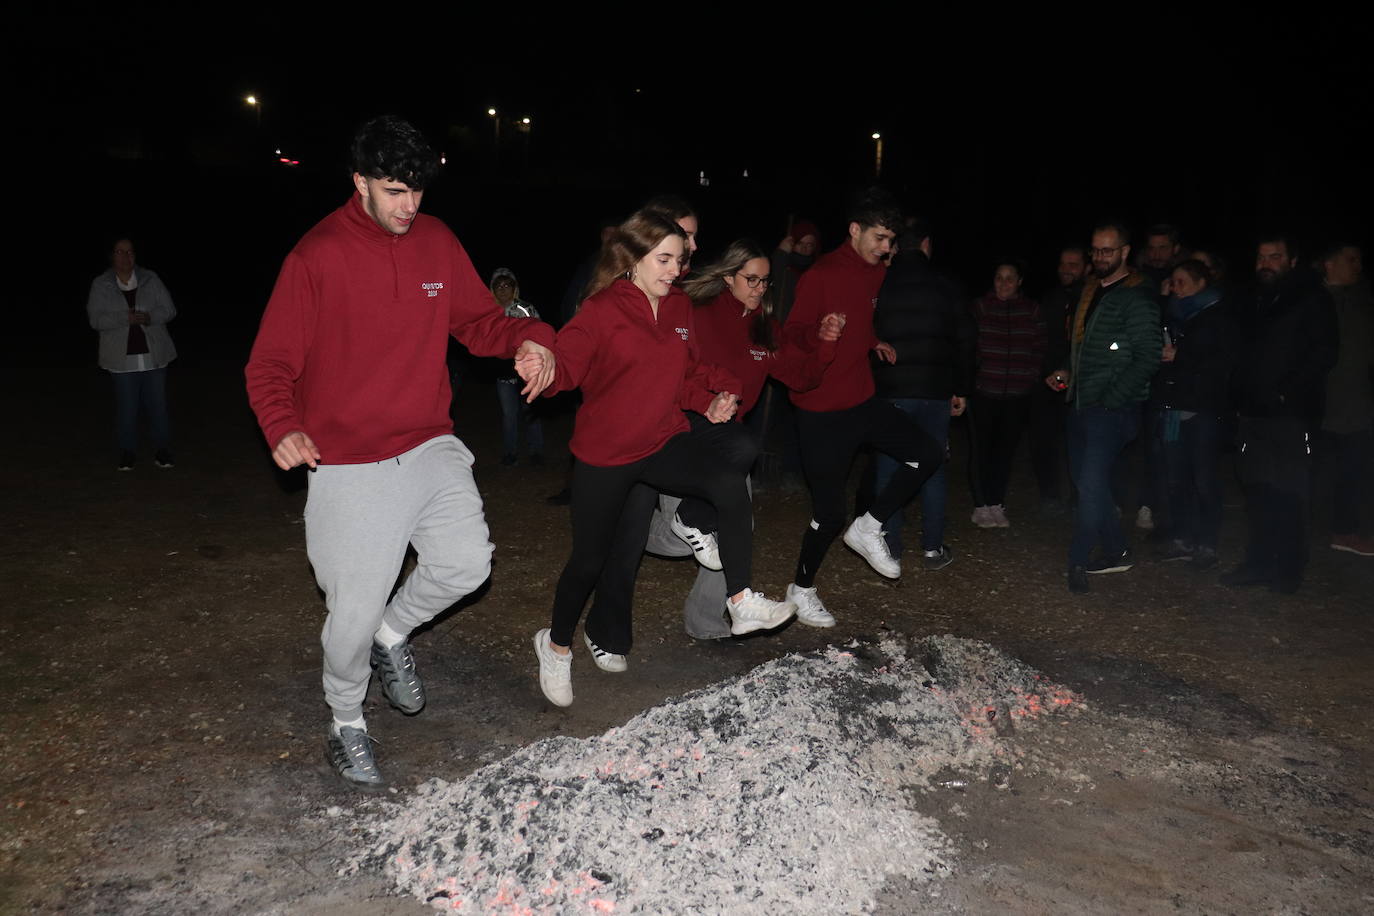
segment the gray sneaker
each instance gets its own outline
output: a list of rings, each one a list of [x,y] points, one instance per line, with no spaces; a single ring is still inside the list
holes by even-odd
[[[423,685],[417,673],[412,649],[408,641],[389,650],[373,640],[371,652],[371,666],[375,669],[384,694],[391,705],[407,715],[414,715],[422,710],[426,701]]]
[[[353,786],[363,789],[373,789],[385,787],[385,782],[376,766],[371,747],[372,739],[364,729],[343,726],[336,735],[331,727],[327,742],[326,755],[330,764],[340,777]]]
[[[923,562],[926,569],[932,571],[941,569],[951,564],[954,559],[953,550],[946,545],[942,545],[938,550],[923,551]]]

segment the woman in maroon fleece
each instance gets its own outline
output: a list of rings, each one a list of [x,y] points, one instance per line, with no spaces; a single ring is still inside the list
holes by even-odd
[[[972,448],[971,478],[975,508],[971,520],[980,527],[1010,527],[1004,504],[1012,460],[1030,412],[1030,397],[1041,376],[1040,368],[1047,346],[1046,328],[1037,304],[1021,295],[1023,271],[1015,261],[1002,261],[995,268],[992,290],[972,304],[977,328],[976,348],[977,370],[969,418]]]
[[[734,419],[741,420],[756,406],[768,375],[773,375],[794,391],[813,389],[832,360],[845,319],[834,312],[823,317],[809,335],[813,350],[804,350],[794,344],[782,345],[780,324],[773,318],[773,303],[770,296],[770,262],[760,245],[744,238],[731,244],[720,258],[694,275],[682,287],[695,306],[695,349],[701,361],[721,367],[741,380],[740,402]],[[688,413],[694,434],[706,437],[728,463],[747,475],[757,456],[759,445],[755,432],[738,423],[733,436],[718,436],[703,417]],[[692,547],[697,539],[707,541],[714,552],[715,510],[701,499],[684,498],[672,527]],[[720,567],[702,560],[709,569]]]
[[[619,523],[640,526],[635,543],[645,543],[652,505],[626,506],[634,484],[708,500],[719,513],[720,549],[733,632],[738,634],[779,626],[795,612],[790,604],[772,601],[749,588],[753,525],[744,475],[724,464],[710,447],[691,434],[683,409],[696,411],[714,423],[727,422],[735,413],[740,383],[726,372],[697,362],[689,344],[694,327],[691,301],[673,286],[685,251],[685,232],[672,221],[641,211],[622,224],[606,242],[586,301],[556,338],[557,374],[546,394],[580,387],[583,397],[570,446],[575,458],[572,492],[573,550],[556,588],[550,628],[537,631],[534,640],[543,694],[555,705],[568,706],[573,700],[570,675],[572,638],[587,600],[609,562],[618,568],[606,580],[632,586],[640,551],[617,557],[612,549]]]

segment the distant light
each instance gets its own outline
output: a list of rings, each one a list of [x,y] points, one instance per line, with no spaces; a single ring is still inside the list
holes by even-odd
[[[521,123],[525,125],[529,125],[531,123],[531,119],[528,117],[524,117],[526,118],[523,118]]]
[[[497,115],[497,110],[494,108],[488,108],[487,113],[489,116],[494,117]]]
[[[749,172],[746,168],[743,172],[743,177],[747,179],[749,176]]]
[[[252,105],[257,105],[258,101],[254,95],[247,95],[244,100],[247,104]]]
[[[699,185],[704,187],[708,187],[710,185],[710,181],[703,169],[699,174]]]
[[[280,156],[283,154],[282,153],[281,149],[276,149],[275,152],[276,155]]]
[[[881,134],[875,131],[870,137],[874,140],[881,140]]]
[[[279,161],[284,164],[290,164],[290,160],[285,157],[281,157],[280,156]]]
[[[447,159],[446,161],[446,156],[441,155],[440,160],[439,160],[441,165],[446,165]]]

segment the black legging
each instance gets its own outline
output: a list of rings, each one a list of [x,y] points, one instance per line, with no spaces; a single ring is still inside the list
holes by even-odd
[[[756,434],[744,424],[736,422],[713,423],[702,415],[687,411],[692,436],[710,446],[727,465],[742,475],[748,475],[758,457],[759,443]],[[717,512],[711,503],[696,497],[684,497],[678,509],[678,515],[685,524],[705,532],[714,532],[717,527]]]
[[[804,534],[794,582],[801,587],[813,587],[816,574],[831,543],[843,530],[846,519],[846,485],[853,459],[859,448],[865,443],[895,459],[900,466],[885,488],[877,494],[869,511],[876,519],[887,519],[911,500],[944,459],[943,449],[903,412],[884,399],[872,398],[862,404],[844,410],[819,412],[796,409],[802,465],[812,497],[813,521]]]
[[[718,514],[718,541],[728,592],[731,596],[748,587],[751,578],[752,520],[745,475],[730,467],[709,444],[687,432],[672,437],[656,454],[624,466],[600,467],[577,461],[574,466],[572,492],[573,551],[558,581],[552,613],[551,642],[569,646],[588,597],[596,588],[599,600],[618,607],[629,608],[636,573],[646,540],[657,490],[704,499],[714,505]],[[630,646],[604,644],[593,635],[601,649],[622,655]],[[618,593],[605,595],[611,588]]]

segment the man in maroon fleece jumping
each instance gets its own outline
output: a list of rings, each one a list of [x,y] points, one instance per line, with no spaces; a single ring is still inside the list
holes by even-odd
[[[869,352],[890,363],[896,359],[892,346],[877,339],[873,329],[874,308],[902,217],[898,204],[883,192],[874,188],[851,203],[847,240],[802,275],[783,333],[788,342],[805,351],[816,347],[814,330],[827,313],[845,315],[845,330],[817,388],[789,394],[796,411],[802,467],[812,495],[813,518],[804,534],[794,582],[785,596],[797,606],[797,620],[812,626],[831,627],[836,622],[818,596],[814,578],[832,541],[844,530],[844,542],[881,575],[894,579],[900,576],[900,565],[887,548],[879,519],[887,519],[912,498],[944,459],[938,444],[889,401],[876,397]],[[844,529],[846,517],[845,485],[855,453],[865,443],[895,459],[900,467],[866,513]]]
[[[437,156],[411,124],[387,115],[364,124],[352,146],[354,196],[305,235],[287,256],[268,305],[246,371],[249,399],[278,466],[285,470],[304,464],[311,468],[305,516],[307,552],[329,609],[322,633],[325,698],[334,715],[326,742],[328,760],[343,779],[360,789],[383,786],[362,712],[372,669],[376,668],[383,693],[392,706],[411,716],[424,708],[425,696],[408,639],[411,632],[483,584],[489,574],[492,548],[472,470],[473,455],[453,434],[445,354],[450,334],[478,356],[512,357],[530,400],[553,379],[552,328],[538,321],[505,317],[457,240],[441,221],[418,212],[424,189],[437,170]],[[389,597],[409,544],[417,550],[419,564],[396,593]]]

